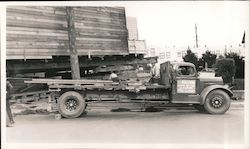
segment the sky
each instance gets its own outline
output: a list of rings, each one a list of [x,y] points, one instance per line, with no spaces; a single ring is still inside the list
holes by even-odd
[[[126,15],[132,17],[136,17],[138,25],[139,38],[146,41],[147,45],[152,45],[162,47],[173,47],[171,46],[180,47],[195,46],[195,22],[197,25],[198,39],[198,43],[200,46],[215,47],[223,47],[226,45],[239,46],[245,30],[246,32],[246,41],[248,41],[249,25],[249,1],[89,1],[85,2],[65,2],[61,5],[70,4],[80,6],[118,6],[125,7]],[[46,5],[44,2],[40,4]],[[37,1],[36,5],[39,5]],[[57,5],[62,3],[56,3]]]
[[[198,40],[198,44],[202,46],[206,45],[208,46],[222,46],[229,45],[238,46],[241,42],[244,31],[248,31],[249,27],[249,1],[184,1],[180,2],[176,1],[130,1],[124,2],[103,2],[104,5],[115,6],[125,6],[127,16],[136,17],[138,22],[139,38],[146,41],[147,45],[154,45],[163,47],[168,46],[195,46],[195,23],[197,24]]]

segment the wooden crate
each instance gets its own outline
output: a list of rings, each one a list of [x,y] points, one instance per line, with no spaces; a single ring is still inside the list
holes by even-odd
[[[58,6],[7,6],[7,51],[6,49],[7,59],[31,59],[54,56],[69,55],[68,34],[66,16],[66,7]],[[125,8],[120,7],[74,7],[74,22],[76,30],[76,46],[78,55],[124,55],[128,54],[128,32],[126,26]]]

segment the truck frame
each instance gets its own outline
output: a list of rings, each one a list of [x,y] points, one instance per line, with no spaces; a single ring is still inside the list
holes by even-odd
[[[51,93],[49,101],[51,109],[58,110],[63,117],[70,118],[76,118],[83,114],[88,104],[103,103],[138,103],[142,104],[149,103],[172,104],[188,104],[193,106],[200,111],[205,111],[211,114],[224,114],[229,108],[233,94],[228,85],[219,85],[213,82],[204,82],[199,78],[199,74],[196,70],[194,64],[185,62],[165,62],[160,65],[160,78],[158,83],[147,83],[127,81],[114,82],[110,80],[77,80],[55,79],[34,79],[30,81],[25,81],[25,83],[38,83],[47,84]]]

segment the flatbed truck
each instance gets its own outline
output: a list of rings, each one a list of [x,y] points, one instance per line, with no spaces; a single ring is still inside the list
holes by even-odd
[[[83,114],[88,104],[103,103],[140,103],[142,104],[155,102],[165,104],[188,104],[193,106],[200,111],[206,112],[212,114],[224,114],[229,108],[233,94],[228,85],[220,84],[208,80],[204,81],[199,78],[199,74],[195,68],[194,64],[186,62],[165,62],[160,65],[160,77],[158,83],[152,83],[148,82],[144,83],[137,81],[126,81],[114,82],[110,80],[77,80],[55,79],[34,79],[30,81],[26,81],[26,83],[38,83],[47,84],[51,95],[49,99],[50,105],[59,111],[62,116],[68,118],[76,118]]]

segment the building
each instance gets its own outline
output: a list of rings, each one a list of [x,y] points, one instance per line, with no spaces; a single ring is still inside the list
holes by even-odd
[[[126,23],[129,34],[128,33],[128,38],[131,40],[137,40],[139,39],[138,34],[137,19],[134,17],[126,17]]]
[[[200,48],[191,47],[185,46],[187,47],[181,46],[183,47],[168,46],[164,47],[164,48],[156,46],[149,46],[147,49],[147,57],[151,57],[158,56],[158,60],[160,64],[161,63],[167,61],[183,61],[183,59],[182,57],[186,55],[186,52],[188,48],[199,58],[203,57],[202,56],[207,50],[211,52],[212,53],[217,55],[217,57],[224,55],[224,53],[233,52],[234,52],[240,55],[241,56],[245,56],[245,48],[242,46],[213,46],[207,47],[209,46],[198,47]]]

